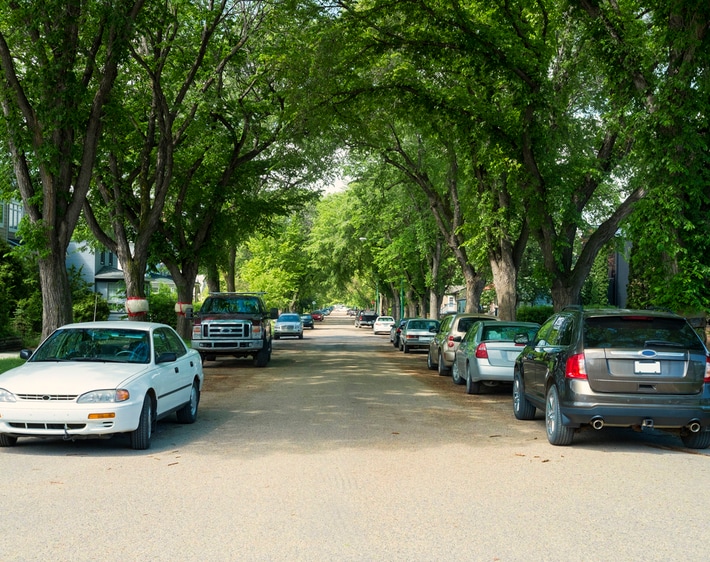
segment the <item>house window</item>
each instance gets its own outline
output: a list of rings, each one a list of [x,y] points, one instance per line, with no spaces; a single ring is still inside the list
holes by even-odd
[[[103,251],[101,251],[100,256],[100,265],[105,265],[105,252]]]
[[[11,232],[16,232],[18,228],[20,222],[23,216],[23,208],[21,204],[17,203],[8,203],[8,230]]]
[[[108,255],[108,265],[112,267],[113,265],[113,258],[114,256],[112,252],[109,252]]]

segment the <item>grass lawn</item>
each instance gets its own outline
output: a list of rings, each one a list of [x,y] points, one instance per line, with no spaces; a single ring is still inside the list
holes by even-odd
[[[8,370],[21,365],[25,363],[26,361],[20,358],[18,352],[18,357],[14,358],[4,358],[0,359],[0,374]]]

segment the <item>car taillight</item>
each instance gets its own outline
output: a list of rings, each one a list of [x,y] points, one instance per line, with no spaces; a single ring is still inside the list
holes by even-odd
[[[710,384],[710,356],[706,356],[706,366],[704,379],[704,383],[709,384]]]
[[[488,355],[487,348],[485,344],[486,343],[480,343],[477,347],[475,353],[475,357],[479,359],[488,359]]]
[[[575,379],[588,379],[585,366],[585,359],[584,354],[577,354],[568,358],[566,363],[565,376],[566,378]]]
[[[451,334],[447,339],[447,347],[452,348],[454,347],[454,338]]]

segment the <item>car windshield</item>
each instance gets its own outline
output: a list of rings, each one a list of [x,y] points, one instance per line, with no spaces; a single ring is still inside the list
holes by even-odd
[[[201,313],[216,314],[253,314],[259,312],[259,300],[255,297],[240,296],[238,297],[220,298],[208,297],[201,308]]]
[[[116,362],[135,363],[148,363],[150,359],[150,342],[148,332],[142,330],[95,328],[60,328],[47,338],[31,357],[31,362],[50,361]]]
[[[641,348],[672,347],[702,351],[704,347],[696,332],[690,327],[684,319],[636,315],[623,316],[591,317],[586,319],[584,326],[584,342],[586,348]]]
[[[296,314],[284,314],[277,320],[280,322],[299,322],[300,320],[300,316]]]

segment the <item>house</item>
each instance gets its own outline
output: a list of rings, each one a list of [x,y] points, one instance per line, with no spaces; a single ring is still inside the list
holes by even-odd
[[[20,241],[17,235],[17,230],[21,219],[24,213],[23,204],[12,200],[12,202],[0,202],[0,237],[8,242],[12,246],[18,245]]]

